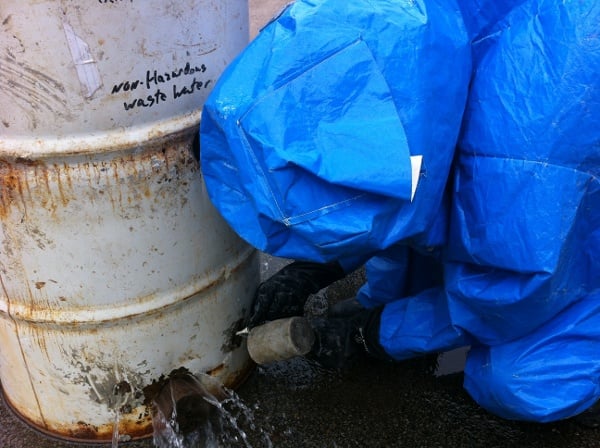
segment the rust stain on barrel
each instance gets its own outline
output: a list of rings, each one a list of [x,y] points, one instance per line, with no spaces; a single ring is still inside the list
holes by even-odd
[[[56,182],[62,204],[65,205],[69,202],[70,198],[64,191],[59,169],[50,170],[44,161],[18,157],[14,159],[0,159],[0,217],[5,217],[9,215],[13,207],[21,208],[26,214],[29,207],[35,207],[37,200],[42,207],[55,211],[57,206],[51,191],[52,176],[56,177]],[[36,201],[31,200],[36,196]]]
[[[29,208],[40,207],[54,214],[58,209],[67,207],[71,201],[78,200],[93,201],[105,199],[109,201],[115,212],[145,199],[161,200],[161,188],[178,188],[187,186],[188,182],[184,175],[197,172],[199,167],[188,149],[193,136],[189,131],[166,137],[158,135],[139,152],[131,153],[115,151],[88,158],[77,153],[54,157],[53,161],[42,157],[35,159],[21,157],[0,159],[0,218],[9,216],[13,208],[20,209],[26,214]],[[162,178],[156,177],[157,173],[162,173]],[[87,177],[87,184],[83,182]]]
[[[23,201],[23,184],[29,165],[25,165],[21,163],[12,163],[8,161],[0,159],[0,217],[6,217],[9,213],[11,205],[17,201]]]
[[[57,431],[48,432],[41,430],[53,437],[58,437],[72,442],[99,443],[111,442],[113,431],[113,427],[106,425],[100,427],[81,421],[79,421],[71,427],[65,427]],[[152,426],[150,417],[148,416],[144,419],[139,419],[133,422],[121,422],[119,429],[119,434],[125,434],[134,440],[148,437],[152,435]],[[35,426],[38,430],[41,428]],[[26,422],[33,426],[30,422]]]

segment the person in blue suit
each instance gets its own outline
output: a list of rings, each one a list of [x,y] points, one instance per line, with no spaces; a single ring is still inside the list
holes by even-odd
[[[202,166],[210,199],[232,227],[252,245],[270,254],[297,260],[260,285],[249,318],[250,325],[302,313],[306,297],[364,264],[368,279],[355,298],[333,307],[328,317],[313,320],[317,339],[310,356],[325,366],[337,367],[359,350],[385,360],[397,360],[469,346],[463,386],[480,406],[506,419],[547,422],[573,417],[592,407],[600,397],[600,43],[600,4],[592,0],[436,1],[297,0],[272,21],[224,73],[204,107],[201,129]]]

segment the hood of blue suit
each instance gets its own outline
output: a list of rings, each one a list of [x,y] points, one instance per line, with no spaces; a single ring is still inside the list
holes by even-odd
[[[450,1],[405,2],[389,1],[296,1],[268,24],[248,47],[225,71],[205,104],[201,123],[201,161],[209,196],[230,225],[253,246],[276,256],[324,261],[370,254],[401,240],[427,235],[428,240],[439,241],[445,236],[435,235],[435,221],[442,218],[441,203],[464,108],[471,68],[469,42],[458,7]]]

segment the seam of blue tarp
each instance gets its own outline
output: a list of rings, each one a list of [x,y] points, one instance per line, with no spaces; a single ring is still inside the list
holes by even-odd
[[[276,196],[270,184],[267,180],[268,178],[265,174],[263,168],[260,163],[254,152],[252,151],[251,146],[247,140],[246,134],[240,124],[240,120],[237,120],[235,128],[246,152],[249,154],[255,165],[257,171],[262,175],[258,176],[258,181],[263,188],[263,193],[271,198],[279,213],[281,222],[284,222],[285,216],[276,198]]]
[[[371,53],[375,62],[376,62],[371,49],[360,34],[357,38],[349,42],[345,41],[343,45],[331,50],[331,52],[325,55],[321,59],[316,59],[314,63],[303,66],[297,71],[288,73],[285,77],[281,78],[279,83],[273,83],[272,88],[263,90],[262,94],[257,95],[255,100],[249,105],[247,109],[240,117],[238,121],[243,120],[246,115],[257,105],[261,103],[266,98],[289,84],[298,78],[313,70],[327,61],[349,48],[361,42],[365,44]]]
[[[591,171],[583,170],[563,164],[551,162],[543,160],[539,160],[523,158],[514,157],[502,155],[492,155],[488,154],[469,151],[460,151],[459,158],[464,156],[469,157],[483,158],[496,159],[508,161],[518,161],[541,165],[546,166],[559,168],[571,171],[588,175],[594,180],[599,180],[598,175]]]
[[[323,212],[327,210],[334,210],[342,206],[346,205],[359,199],[367,195],[365,194],[361,194],[335,203],[329,204],[319,208],[297,215],[284,218],[282,222],[288,225],[293,225],[304,221],[312,215],[319,215]]]

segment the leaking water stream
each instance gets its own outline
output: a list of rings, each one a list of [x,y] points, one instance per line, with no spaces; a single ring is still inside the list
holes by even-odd
[[[153,431],[153,443],[156,448],[215,448],[233,446],[268,448],[272,447],[269,433],[255,422],[253,409],[246,405],[236,393],[224,387],[217,379],[205,374],[193,375],[183,368],[173,372],[165,379],[151,388],[154,395],[151,399]],[[115,412],[114,432],[112,439],[112,448],[118,448],[120,440],[118,431],[119,411]]]

